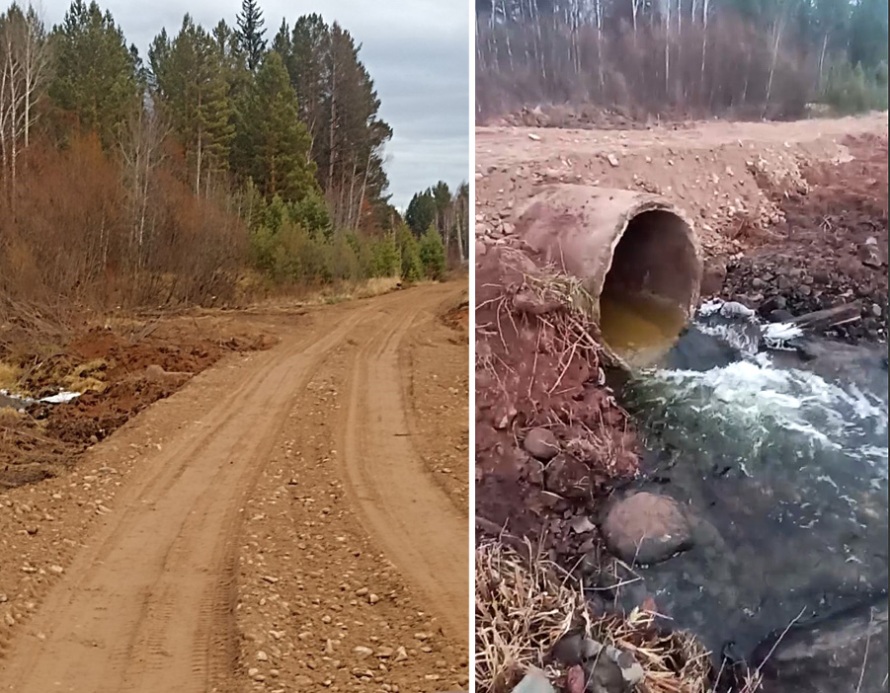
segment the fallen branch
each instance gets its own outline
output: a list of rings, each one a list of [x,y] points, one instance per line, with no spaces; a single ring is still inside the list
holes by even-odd
[[[816,329],[823,330],[857,321],[861,318],[861,309],[859,304],[854,302],[835,307],[813,312],[795,318],[789,322],[803,329]]]

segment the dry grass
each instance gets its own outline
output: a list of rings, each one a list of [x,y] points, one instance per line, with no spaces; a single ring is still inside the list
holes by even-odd
[[[301,302],[305,305],[330,305],[355,300],[376,297],[396,290],[401,281],[399,277],[378,277],[355,283],[345,283],[306,293],[301,298]]]
[[[21,374],[20,369],[16,366],[0,361],[0,390],[13,391],[16,387]]]
[[[681,632],[662,634],[653,626],[656,615],[636,608],[624,618],[615,615],[596,617],[588,609],[582,586],[557,566],[538,555],[527,544],[527,552],[520,552],[496,542],[487,542],[477,548],[475,559],[476,649],[475,667],[477,692],[506,693],[532,666],[541,669],[555,682],[566,673],[546,659],[555,644],[565,634],[581,632],[602,643],[632,654],[645,671],[645,679],[637,688],[638,693],[710,693],[714,690],[708,678],[711,673],[708,653],[691,635]],[[737,693],[754,693],[760,686],[753,676]]]

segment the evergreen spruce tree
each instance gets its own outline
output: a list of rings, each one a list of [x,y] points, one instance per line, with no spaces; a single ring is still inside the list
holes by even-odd
[[[254,73],[260,65],[267,47],[267,43],[264,37],[266,32],[262,13],[256,0],[243,0],[241,12],[237,17],[237,35],[240,49],[243,55],[249,70]]]

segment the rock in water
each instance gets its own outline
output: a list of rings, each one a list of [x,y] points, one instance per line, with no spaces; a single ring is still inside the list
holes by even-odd
[[[601,528],[606,545],[614,555],[629,564],[650,565],[664,561],[676,553],[691,548],[693,543],[691,523],[677,501],[669,497],[648,492],[639,492],[620,500],[610,508]]]
[[[764,679],[763,693],[838,693],[842,692],[877,693],[887,690],[884,684],[887,673],[888,631],[888,615],[887,594],[872,601],[810,623],[792,627],[783,637],[776,633],[759,645],[752,656],[752,662],[761,668]]]

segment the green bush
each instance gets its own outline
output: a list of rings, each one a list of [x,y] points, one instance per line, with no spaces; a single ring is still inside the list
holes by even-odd
[[[377,277],[391,277],[400,276],[401,272],[399,248],[396,242],[396,237],[395,233],[387,233],[384,237],[374,242],[372,252],[373,257],[371,275]]]
[[[434,225],[430,225],[421,238],[419,248],[420,257],[423,267],[424,273],[428,278],[436,280],[442,279],[445,273],[446,263],[445,250],[441,235]]]
[[[424,271],[421,259],[417,240],[409,228],[403,224],[399,229],[397,236],[397,240],[401,261],[401,276],[404,281],[418,281],[423,277]]]
[[[822,89],[821,100],[840,114],[851,114],[874,110],[888,110],[888,78],[887,63],[882,63],[870,70],[864,70],[860,63],[853,67],[848,61],[831,65]]]

